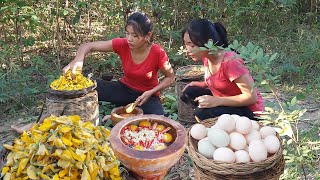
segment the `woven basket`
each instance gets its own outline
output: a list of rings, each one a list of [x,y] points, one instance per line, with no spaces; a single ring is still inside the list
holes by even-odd
[[[190,81],[203,79],[204,77],[204,66],[202,65],[189,65],[187,66],[183,66],[178,68],[176,72],[176,75],[177,81],[186,80]]]
[[[284,168],[284,161],[282,153],[283,149],[281,145],[280,148],[276,153],[269,157],[264,161],[260,162],[238,163],[227,163],[208,159],[199,153],[197,151],[197,143],[199,142],[190,136],[190,127],[188,130],[188,145],[187,149],[189,154],[195,165],[196,173],[197,178],[202,180],[205,179],[259,179],[259,180],[263,179],[267,180],[272,179],[278,179],[283,172]],[[218,118],[212,118],[199,122],[209,128],[210,127],[215,124]],[[278,137],[280,141],[282,140]]]
[[[56,96],[61,98],[68,99],[77,98],[83,96],[88,93],[94,90],[97,86],[97,82],[94,80],[93,79],[94,84],[93,85],[86,88],[84,88],[80,90],[55,90],[49,87],[48,94],[51,96]]]
[[[188,66],[184,66],[177,69],[176,73],[176,77],[177,81],[175,87],[175,91],[177,95],[178,99],[177,105],[178,113],[178,120],[182,122],[183,123],[192,123],[192,124],[196,122],[193,113],[195,112],[194,111],[191,107],[180,100],[180,96],[182,95],[182,91],[185,86],[189,83],[193,81],[203,81],[204,75],[203,65],[189,65]]]
[[[96,90],[92,90],[92,91],[85,94],[79,97],[73,98],[65,98],[57,96],[54,96],[49,94],[46,98],[46,113],[50,115],[52,114],[57,115],[79,115],[84,122],[89,121],[96,125],[98,124],[99,120],[99,112],[98,95]]]

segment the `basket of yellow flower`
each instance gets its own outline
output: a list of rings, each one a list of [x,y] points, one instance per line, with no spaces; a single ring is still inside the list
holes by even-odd
[[[67,73],[63,75],[62,75],[57,79],[53,81],[50,85],[49,91],[48,92],[51,96],[55,96],[63,98],[74,98],[82,96],[90,92],[94,91],[97,85],[96,82],[85,76],[79,72],[73,75],[71,71],[67,71]]]

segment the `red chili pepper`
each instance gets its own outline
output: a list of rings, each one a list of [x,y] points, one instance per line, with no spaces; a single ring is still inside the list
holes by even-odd
[[[133,145],[134,144],[133,141],[129,140],[123,136],[120,137],[123,142],[127,145]]]
[[[144,142],[141,140],[139,142],[142,147],[146,147]]]
[[[150,148],[154,140],[153,138],[152,140],[148,141],[148,145],[147,148]]]
[[[170,130],[171,128],[172,127],[168,127],[166,128],[162,131],[160,132],[163,134]]]
[[[131,128],[129,126],[125,126],[121,131],[120,134],[124,134],[125,132],[126,131]]]
[[[155,130],[157,128],[158,124],[156,123],[154,123],[153,127],[152,125],[152,130]]]

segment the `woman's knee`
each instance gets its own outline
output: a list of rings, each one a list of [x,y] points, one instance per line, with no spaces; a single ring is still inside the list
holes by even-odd
[[[163,108],[162,104],[161,103],[159,98],[155,97],[151,97],[147,102],[140,107],[144,112],[144,114],[150,114],[163,115],[165,114]]]

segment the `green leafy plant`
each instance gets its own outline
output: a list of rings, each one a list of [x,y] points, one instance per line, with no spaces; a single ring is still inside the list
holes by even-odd
[[[166,93],[162,98],[163,98],[163,103],[162,103],[164,110],[165,113],[170,119],[177,120],[178,116],[177,115],[177,98],[175,94],[170,93]]]
[[[115,108],[115,105],[114,105],[109,102],[103,101],[99,101],[99,117],[100,121],[105,115],[107,115],[111,114],[112,109]]]

